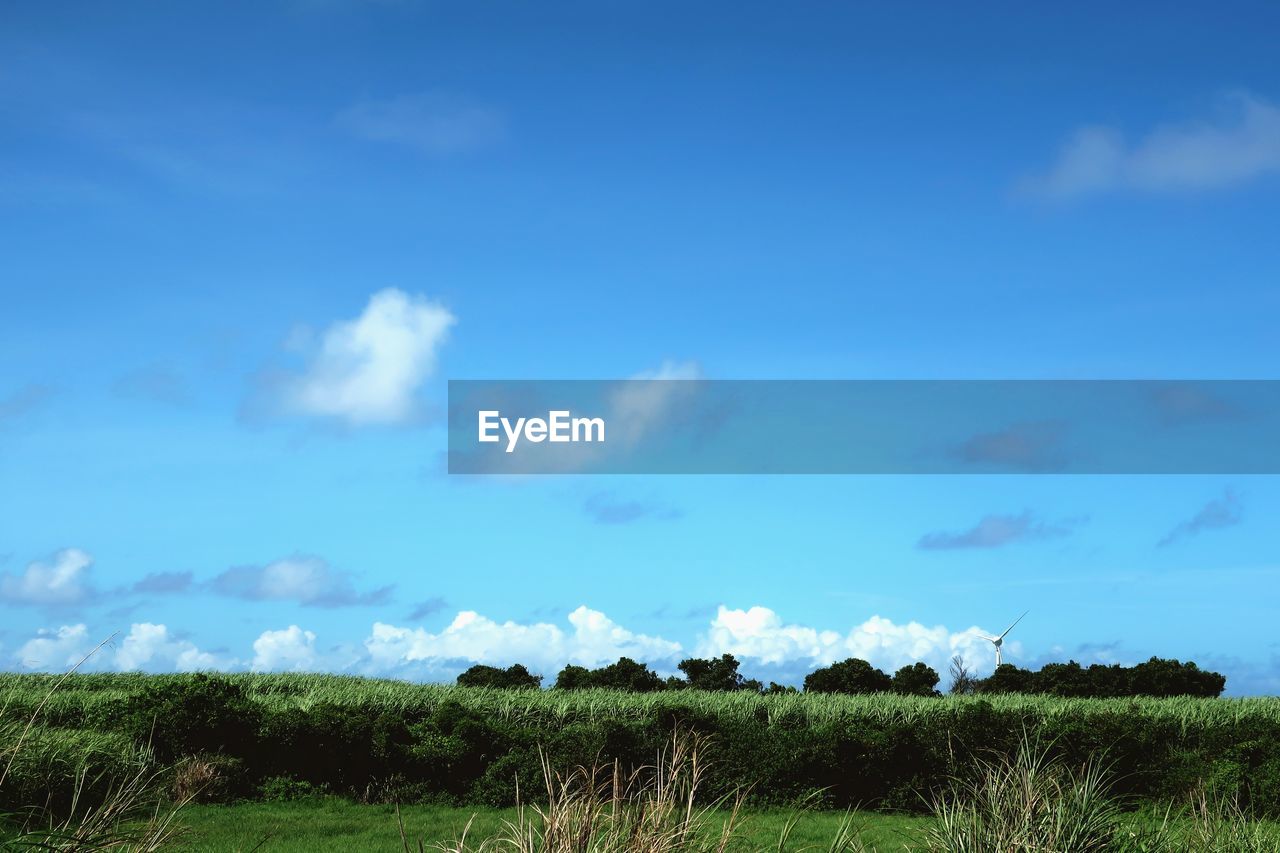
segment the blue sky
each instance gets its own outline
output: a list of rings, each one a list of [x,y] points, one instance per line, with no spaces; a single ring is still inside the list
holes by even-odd
[[[457,480],[442,471],[446,378],[622,378],[667,370],[714,378],[1274,378],[1280,313],[1280,68],[1273,60],[1279,14],[1272,5],[1078,4],[1072,7],[822,4],[787,13],[764,4],[451,4],[300,1],[237,4],[5,4],[0,27],[0,664],[59,670],[102,637],[121,634],[92,664],[105,668],[313,668],[444,679],[469,662],[600,662],[628,653],[668,670],[679,655],[734,651],[754,674],[793,680],[816,664],[857,653],[886,668],[920,657],[941,666],[954,650],[991,666],[969,628],[997,631],[1028,607],[1008,660],[1192,658],[1227,672],[1231,692],[1277,692],[1280,668],[1269,605],[1280,571],[1273,531],[1280,491],[1270,477],[605,477]]]

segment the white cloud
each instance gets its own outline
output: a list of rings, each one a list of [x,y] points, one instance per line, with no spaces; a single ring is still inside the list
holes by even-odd
[[[92,562],[91,555],[73,547],[56,552],[49,562],[33,561],[22,574],[0,574],[0,598],[14,603],[49,606],[62,606],[78,604],[89,598],[93,591],[87,583],[87,574]]]
[[[315,647],[316,636],[313,632],[304,630],[295,625],[291,625],[286,629],[264,631],[253,643],[254,656],[251,665],[253,671],[313,671],[316,667],[318,658]]]
[[[377,622],[365,642],[369,665],[377,671],[390,671],[404,665],[423,664],[430,668],[439,668],[458,661],[503,665],[521,662],[551,677],[566,663],[595,666],[611,663],[623,656],[650,661],[671,660],[682,650],[678,643],[629,631],[599,612],[581,605],[568,616],[571,632],[551,623],[499,623],[471,611],[461,611],[443,631],[433,634],[421,628],[410,629]]]
[[[329,607],[358,606],[382,604],[389,600],[391,587],[387,586],[363,593],[356,591],[350,574],[336,570],[320,557],[296,555],[275,561],[264,566],[243,566],[230,568],[219,575],[212,581],[211,587],[215,592],[233,597],[257,601],[293,601],[306,606]]]
[[[456,319],[447,309],[422,297],[391,288],[374,293],[360,317],[334,324],[325,331],[305,373],[285,379],[282,390],[286,410],[305,415],[334,418],[352,425],[404,423],[415,415],[415,394],[425,379],[434,371],[437,353]]]
[[[1223,189],[1280,172],[1280,107],[1244,93],[1227,99],[1215,120],[1159,127],[1130,145],[1117,130],[1106,127],[1080,128],[1061,152],[1057,161],[1047,173],[1028,180],[1024,187],[1034,194],[1058,199],[1112,191],[1166,192]]]
[[[174,637],[163,624],[134,623],[125,637],[117,643],[105,645],[83,664],[85,670],[150,671],[154,672],[223,669],[233,665],[234,661],[225,661],[201,650],[188,640]],[[16,653],[16,664],[27,669],[61,671],[79,663],[101,642],[101,638],[92,638],[85,624],[61,626],[55,630],[41,628],[35,637],[24,644]]]
[[[189,641],[172,636],[164,624],[136,623],[114,652],[113,668],[122,671],[144,670],[151,671],[175,671],[184,672],[225,668],[226,664],[220,661],[213,655],[202,651]]]
[[[337,117],[338,125],[354,135],[366,140],[401,144],[431,155],[450,155],[485,146],[501,139],[504,133],[504,122],[497,112],[457,97],[431,93],[401,95],[384,101],[365,101],[346,110]]]
[[[928,627],[916,622],[900,625],[879,616],[874,616],[844,633],[805,626],[784,624],[774,610],[757,606],[742,610],[720,606],[707,632],[698,643],[698,655],[705,657],[729,653],[744,661],[787,667],[810,669],[850,657],[862,658],[889,672],[921,660],[944,674],[950,658],[959,653],[971,664],[983,662],[992,655],[990,644],[978,636],[978,629],[972,628],[962,632],[953,632],[942,626]],[[1010,643],[1006,650],[1016,655],[1019,648]]]
[[[15,655],[16,662],[21,667],[29,669],[50,670],[60,670],[75,665],[94,647],[90,642],[87,626],[82,624],[61,627],[55,630],[40,628],[37,633],[36,637],[26,642]]]

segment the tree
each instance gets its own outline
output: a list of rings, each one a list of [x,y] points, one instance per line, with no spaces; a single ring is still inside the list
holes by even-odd
[[[981,681],[979,687],[980,692],[989,693],[1020,693],[1025,694],[1035,692],[1035,673],[1018,667],[1012,664],[1002,663],[990,677]]]
[[[1177,660],[1153,657],[1148,661],[1131,668],[1130,688],[1133,695],[1217,697],[1224,691],[1226,681],[1225,676],[1215,672],[1201,670],[1194,662],[1183,663]]]
[[[769,686],[762,692],[767,695],[786,694],[793,694],[798,693],[797,687],[790,685],[784,685],[770,680]]]
[[[895,673],[892,679],[891,689],[895,693],[906,695],[935,696],[940,695],[936,687],[940,680],[939,674],[929,666],[921,662],[902,667]]]
[[[970,673],[962,656],[956,655],[950,660],[949,671],[951,682],[948,692],[954,695],[967,695],[975,692],[978,682]]]
[[[662,679],[646,665],[626,657],[623,657],[613,664],[593,670],[574,665],[567,665],[556,678],[555,689],[576,689],[601,688],[637,692],[650,692],[663,689],[665,685]]]
[[[712,691],[761,690],[763,686],[758,680],[746,680],[738,671],[739,663],[735,657],[729,654],[724,654],[720,658],[702,659],[692,658],[681,661],[677,668],[684,673],[687,686],[696,689]]]
[[[559,690],[569,690],[586,689],[592,686],[592,672],[587,668],[577,665],[569,664],[564,667],[558,675],[553,687]]]
[[[467,687],[482,687],[516,689],[535,689],[540,687],[543,676],[531,674],[522,664],[515,664],[505,670],[487,665],[474,665],[462,673],[457,678],[457,685]]]
[[[861,658],[850,658],[816,670],[804,679],[804,688],[806,692],[855,694],[865,694],[890,691],[893,679]]]

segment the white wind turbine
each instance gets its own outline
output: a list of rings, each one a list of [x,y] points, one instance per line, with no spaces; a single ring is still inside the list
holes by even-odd
[[[994,644],[995,650],[995,663],[997,670],[1002,663],[1002,647],[1004,639],[1008,634],[1029,612],[1029,609],[1020,616],[1002,633],[996,637],[991,637],[983,635],[978,635]]]

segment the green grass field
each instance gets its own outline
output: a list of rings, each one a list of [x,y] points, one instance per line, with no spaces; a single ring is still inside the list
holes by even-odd
[[[393,851],[402,848],[394,806],[362,805],[335,798],[272,803],[191,806],[183,811],[181,821],[189,830],[178,849],[202,853],[257,850],[284,853],[337,850],[359,853],[366,851]],[[407,834],[415,846],[419,838],[429,850],[432,844],[456,839],[472,819],[470,837],[477,839],[493,835],[515,810],[478,809],[407,805],[400,810]],[[859,812],[855,818],[863,841],[881,851],[902,850],[927,824],[926,818]],[[739,850],[776,849],[778,837],[793,812],[771,810],[747,812],[742,818]],[[810,848],[825,849],[845,814],[838,812],[802,812],[786,846],[789,851]]]

